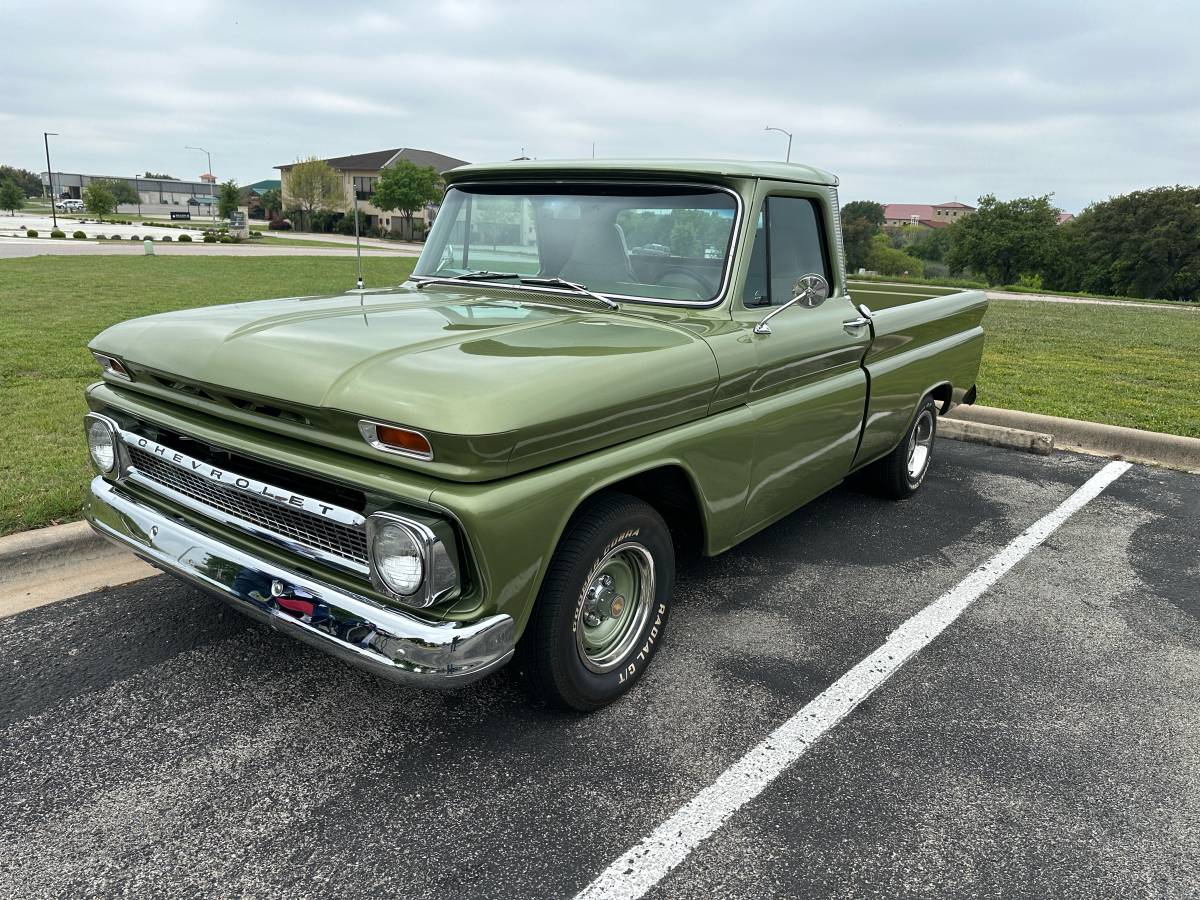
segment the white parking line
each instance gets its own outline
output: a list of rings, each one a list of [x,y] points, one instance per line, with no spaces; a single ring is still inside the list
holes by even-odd
[[[1113,462],[1106,465],[1052,512],[1039,520],[953,588],[903,623],[886,641],[721,774],[714,783],[700,792],[643,840],[612,863],[575,898],[579,900],[636,900],[650,889],[720,827],[733,813],[760,794],[768,785],[896,672],[901,666],[941,634],[975,600],[1064,523],[1131,467],[1129,462]]]

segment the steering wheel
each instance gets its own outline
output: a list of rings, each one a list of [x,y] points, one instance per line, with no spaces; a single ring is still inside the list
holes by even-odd
[[[699,286],[701,296],[706,296],[712,293],[712,286],[700,275],[688,268],[683,266],[673,265],[666,268],[661,272],[655,284],[663,285],[671,274],[678,273],[692,280],[695,284]]]

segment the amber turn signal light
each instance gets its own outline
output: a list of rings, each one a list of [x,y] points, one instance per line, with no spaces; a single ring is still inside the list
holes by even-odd
[[[103,371],[125,380],[132,380],[128,371],[118,359],[99,353],[93,351],[93,355],[97,362],[101,367]]]
[[[433,457],[432,447],[428,439],[418,431],[393,425],[366,420],[360,420],[359,429],[364,439],[373,447],[379,450],[431,461]]]

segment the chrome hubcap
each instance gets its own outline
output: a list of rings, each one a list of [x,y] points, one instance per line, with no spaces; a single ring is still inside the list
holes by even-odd
[[[934,427],[933,412],[926,408],[919,416],[911,434],[908,447],[907,472],[909,480],[914,483],[921,480],[929,463],[934,435]]]
[[[593,672],[603,673],[617,668],[637,642],[653,605],[654,587],[654,561],[649,551],[637,543],[624,543],[610,550],[600,562],[585,593],[575,630],[577,648],[584,665]]]

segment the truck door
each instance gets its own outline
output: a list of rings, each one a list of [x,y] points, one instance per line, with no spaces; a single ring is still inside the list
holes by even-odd
[[[833,265],[837,237],[825,218],[826,202],[815,188],[810,196],[774,194],[766,196],[758,216],[744,291],[733,299],[733,316],[754,346],[756,368],[747,399],[756,419],[753,462],[742,531],[746,534],[784,515],[839,483],[849,471],[859,440],[868,384],[861,363],[870,343],[870,331],[849,299],[840,266]],[[829,285],[829,297],[811,309],[800,302],[776,314],[769,323],[770,333],[755,333],[754,328],[768,313],[792,300],[803,275],[820,274]]]

